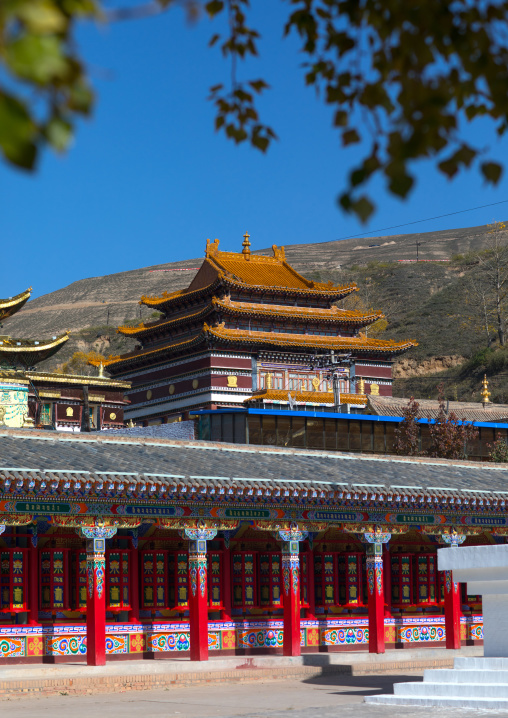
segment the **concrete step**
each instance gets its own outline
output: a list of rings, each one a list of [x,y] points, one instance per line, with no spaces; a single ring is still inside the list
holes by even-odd
[[[460,697],[476,699],[479,698],[498,698],[508,701],[508,684],[471,683],[467,684],[426,682],[410,682],[408,683],[398,683],[394,685],[394,694],[398,696],[419,697],[437,696],[461,698]]]
[[[495,671],[508,670],[508,658],[498,657],[491,658],[487,657],[458,657],[454,659],[454,668],[460,670],[491,670]]]
[[[429,682],[459,684],[486,683],[491,684],[504,684],[508,685],[508,670],[483,670],[449,669],[445,668],[443,669],[427,669],[424,673],[424,681]]]
[[[388,705],[402,705],[426,707],[441,707],[460,708],[483,709],[508,709],[508,699],[496,698],[473,698],[434,696],[419,697],[417,696],[381,695],[377,696],[369,696],[365,697],[365,702],[369,704]]]

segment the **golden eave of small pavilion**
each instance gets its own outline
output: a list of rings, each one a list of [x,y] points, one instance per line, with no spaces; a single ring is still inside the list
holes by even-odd
[[[8,337],[0,337],[0,354],[33,354],[35,355],[44,353],[62,345],[69,340],[69,331],[49,342],[45,343],[39,342],[37,343],[33,340],[24,340]]]
[[[11,316],[21,309],[31,296],[32,286],[25,291],[13,297],[5,299],[0,299],[0,321],[4,320]]]

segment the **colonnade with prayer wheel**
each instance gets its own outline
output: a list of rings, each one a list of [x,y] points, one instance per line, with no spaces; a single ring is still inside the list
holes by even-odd
[[[276,652],[295,657],[301,653],[361,649],[382,654],[386,647],[443,646],[455,648],[482,640],[481,596],[472,596],[447,573],[437,571],[437,547],[506,542],[503,530],[463,527],[393,524],[268,521],[252,519],[216,520],[154,518],[150,520],[50,517],[43,521],[20,515],[7,517],[0,530],[0,660],[24,657],[27,661],[85,659],[92,665],[103,665],[106,659],[151,657],[155,654],[188,654],[192,660],[206,660],[211,652],[242,654]]]

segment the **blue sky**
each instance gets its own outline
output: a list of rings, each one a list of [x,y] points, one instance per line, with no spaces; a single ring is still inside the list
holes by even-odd
[[[348,171],[357,158],[357,149],[343,150],[331,125],[331,113],[304,84],[297,39],[281,40],[286,4],[267,0],[257,0],[254,21],[262,29],[261,57],[239,71],[250,78],[264,77],[272,87],[260,104],[264,120],[274,127],[280,139],[265,156],[245,146],[237,147],[213,130],[214,109],[206,100],[209,86],[228,79],[229,69],[217,50],[207,49],[207,40],[215,29],[207,19],[190,27],[180,9],[156,18],[82,30],[81,42],[99,95],[94,118],[81,124],[72,150],[61,158],[47,152],[35,174],[27,175],[0,164],[1,297],[13,295],[33,284],[35,296],[50,292],[83,277],[103,275],[169,261],[203,256],[206,237],[219,238],[223,249],[239,250],[244,232],[248,229],[254,247],[325,241],[508,199],[508,179],[503,179],[497,188],[487,187],[473,171],[450,183],[425,163],[416,167],[417,187],[407,202],[389,197],[381,180],[371,190],[379,209],[366,227],[340,211],[335,203]],[[506,204],[404,228],[395,232],[425,231],[482,224],[506,217]],[[490,157],[504,159],[508,143],[497,140],[486,123],[473,129],[481,144],[493,147]]]

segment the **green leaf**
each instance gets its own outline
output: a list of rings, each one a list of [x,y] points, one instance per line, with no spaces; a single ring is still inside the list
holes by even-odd
[[[13,164],[26,169],[33,169],[37,153],[37,128],[26,108],[19,100],[4,94],[0,94],[0,146],[6,158]]]
[[[210,17],[213,17],[219,13],[224,9],[224,4],[223,0],[210,0],[210,2],[206,3],[205,8],[206,12],[208,13]]]
[[[69,88],[69,94],[67,104],[68,108],[78,113],[86,115],[89,114],[93,106],[94,96],[92,89],[89,87],[84,78],[81,78]]]
[[[351,211],[352,203],[351,198],[349,193],[343,193],[338,199],[338,203],[339,205],[343,210],[347,212]]]
[[[6,61],[12,71],[20,77],[42,85],[57,79],[63,79],[69,70],[68,62],[62,53],[62,43],[56,36],[40,36],[28,34],[22,36],[7,47],[6,54]]]
[[[249,85],[258,93],[259,93],[263,90],[269,88],[269,86],[264,80],[260,79],[259,80],[253,81],[249,81]]]
[[[363,196],[351,203],[351,210],[355,213],[362,223],[365,223],[374,211],[375,207],[366,196]]]
[[[334,119],[334,125],[339,127],[343,127],[347,125],[348,121],[348,114],[347,112],[342,110],[338,110],[335,114]]]
[[[481,164],[481,171],[486,181],[496,185],[501,177],[503,171],[502,166],[497,163],[491,162],[486,162]]]
[[[54,3],[49,0],[33,0],[30,2],[25,2],[20,5],[17,13],[19,17],[25,24],[30,32],[38,34],[62,32],[66,28],[67,20]]]
[[[455,159],[451,158],[450,159],[443,161],[438,164],[440,171],[447,175],[449,179],[453,178],[458,171],[458,165]]]
[[[255,147],[265,153],[269,145],[269,139],[263,136],[254,133],[251,139],[251,144]]]
[[[405,172],[401,171],[391,177],[389,184],[389,188],[392,193],[404,198],[405,198],[411,189],[414,183],[414,179]]]
[[[351,129],[346,131],[342,134],[342,142],[343,146],[348,146],[348,145],[360,142],[360,137],[358,133],[355,129]]]
[[[45,135],[50,144],[59,152],[63,152],[68,148],[73,136],[72,126],[69,122],[59,117],[55,117],[50,120],[45,129]]]

